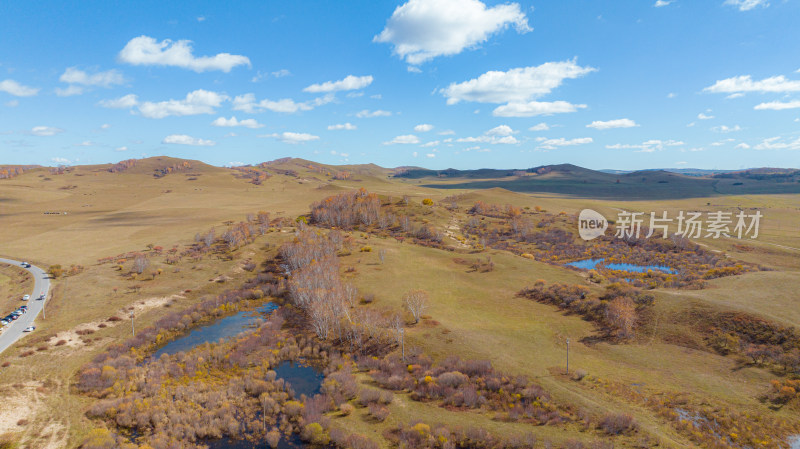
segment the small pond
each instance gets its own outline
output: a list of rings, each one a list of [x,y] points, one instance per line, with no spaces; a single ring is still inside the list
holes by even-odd
[[[153,354],[152,358],[157,358],[164,354],[173,354],[183,351],[187,351],[199,345],[235,336],[264,320],[264,315],[277,309],[277,305],[270,302],[258,308],[254,311],[244,311],[218,320],[210,324],[193,329],[190,333],[168,343]],[[285,361],[274,368],[278,378],[284,379],[291,387],[297,399],[302,395],[310,397],[320,392],[324,374],[316,368],[306,365],[301,362]],[[269,447],[266,442],[252,442],[244,440],[233,440],[226,438],[215,440],[209,440],[204,442],[211,449],[248,449]],[[295,434],[288,438],[284,437],[279,441],[278,449],[303,449],[312,447],[305,443]]]
[[[153,354],[152,358],[157,359],[163,354],[171,355],[183,351],[187,351],[199,345],[209,342],[215,342],[219,340],[235,336],[263,320],[263,314],[268,313],[278,308],[276,304],[270,302],[258,308],[254,311],[244,311],[218,320],[210,324],[193,329],[189,334],[169,342]]]
[[[599,259],[588,259],[567,263],[564,265],[575,267],[580,269],[589,270],[594,269],[599,266],[609,269],[616,270],[639,273],[644,273],[650,270],[657,270],[673,274],[677,274],[677,271],[669,267],[657,265],[638,265],[623,263],[618,263],[602,264],[605,259],[601,258]]]

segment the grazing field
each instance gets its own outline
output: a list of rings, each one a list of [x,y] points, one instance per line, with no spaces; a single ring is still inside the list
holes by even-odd
[[[98,399],[133,400],[135,379],[126,377],[126,357],[143,358],[155,346],[219,315],[183,311],[234,292],[284,304],[286,340],[273,350],[285,358],[299,357],[280,347],[302,347],[304,357],[329,362],[328,379],[352,362],[356,393],[351,396],[325,390],[327,407],[317,415],[307,397],[305,412],[292,414],[293,401],[274,393],[275,411],[293,417],[283,422],[275,415],[275,431],[317,441],[335,437],[334,427],[367,436],[377,447],[399,447],[419,420],[433,429],[413,431],[431,437],[432,447],[450,447],[433,435],[466,444],[456,429],[483,429],[491,435],[522,440],[532,435],[544,447],[787,447],[786,436],[800,434],[800,399],[774,385],[794,382],[800,373],[800,196],[792,186],[753,179],[693,177],[652,171],[619,176],[560,165],[539,174],[471,173],[433,174],[415,170],[388,170],[375,166],[331,167],[291,158],[236,170],[160,157],[103,166],[33,169],[0,182],[0,196],[6,205],[0,254],[55,269],[46,318],[37,320],[37,331],[0,355],[0,436],[23,447],[78,448],[102,430],[113,446],[136,430],[144,439],[129,447],[159,447],[147,424],[120,424],[112,415],[96,413]],[[704,238],[661,246],[612,239],[584,243],[576,237],[576,214],[588,207],[613,220],[619,212],[760,210],[763,213],[758,239]],[[647,273],[638,278],[616,278],[619,273],[570,269],[562,265],[592,251],[615,251],[610,255],[645,261],[671,254],[685,272],[673,278]],[[245,382],[250,365],[190,378],[159,372],[166,379],[159,394],[177,394],[179,385],[216,385],[214,382]],[[0,312],[32,288],[19,268],[0,265]],[[380,406],[363,398],[365,388],[393,391],[391,400]],[[452,357],[482,366],[483,372],[454,373]],[[113,368],[88,386],[89,369],[98,362]],[[134,328],[141,335],[162,335],[156,340],[130,343]],[[485,399],[466,405],[462,394],[474,392]],[[231,405],[252,421],[256,413],[241,404]],[[615,436],[614,422],[632,418]],[[169,328],[162,318],[178,313]]]

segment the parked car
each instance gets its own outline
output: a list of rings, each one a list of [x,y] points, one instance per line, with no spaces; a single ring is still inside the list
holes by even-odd
[[[25,332],[31,332],[35,330],[35,326],[29,326],[22,331]]]
[[[41,294],[38,298],[37,296],[37,300],[44,300],[45,298],[45,294]]]
[[[11,321],[5,320],[7,319],[2,319],[1,321],[0,319],[0,324],[3,326],[5,326],[11,323],[9,322]]]
[[[26,305],[24,305],[19,307],[19,310],[22,310],[27,311],[28,310],[28,306]]]
[[[27,262],[22,262],[21,265],[22,267],[29,268],[31,267],[31,264]]]
[[[30,299],[30,295],[27,295],[27,294],[22,297],[23,302],[24,301],[26,301]]]

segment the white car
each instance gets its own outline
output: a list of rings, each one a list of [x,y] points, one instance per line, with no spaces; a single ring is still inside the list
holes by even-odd
[[[24,301],[26,301],[30,299],[30,295],[27,295],[27,294],[22,297],[23,302]]]
[[[29,326],[22,331],[25,332],[31,332],[35,330],[35,326]]]

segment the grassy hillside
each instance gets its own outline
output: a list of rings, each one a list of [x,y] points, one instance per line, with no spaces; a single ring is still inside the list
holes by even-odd
[[[710,349],[708,329],[719,314],[744,314],[786,329],[797,329],[800,317],[795,308],[800,281],[800,196],[795,183],[763,178],[761,171],[730,177],[687,176],[661,171],[608,174],[566,165],[541,167],[525,173],[511,171],[433,172],[411,167],[400,171],[371,165],[330,166],[299,159],[284,159],[237,169],[213,167],[199,162],[160,157],[125,163],[55,169],[37,167],[0,181],[2,204],[0,254],[46,265],[76,266],[73,274],[56,280],[46,319],[37,321],[37,330],[0,356],[0,398],[8,405],[0,415],[0,436],[7,433],[29,447],[76,448],[99,422],[85,416],[94,400],[71,389],[79,370],[105,349],[126,340],[130,334],[129,310],[135,310],[138,330],[166,315],[242,285],[276,255],[278,246],[294,240],[298,215],[308,218],[311,204],[330,196],[363,188],[377,194],[384,211],[411,218],[412,228],[425,225],[442,232],[441,245],[423,244],[398,226],[392,230],[364,227],[342,230],[350,248],[337,256],[341,278],[372,299],[355,308],[387,315],[403,311],[403,294],[412,289],[426,290],[431,302],[419,324],[406,324],[407,346],[440,362],[451,356],[488,361],[508,376],[525,375],[543,387],[558,404],[571,409],[574,420],[560,427],[508,422],[491,412],[442,407],[436,403],[414,400],[410,393],[396,393],[386,422],[374,422],[363,408],[346,417],[334,413],[336,421],[373,438],[382,447],[393,447],[386,438],[394,428],[417,419],[454,426],[478,426],[499,434],[533,434],[560,444],[572,439],[586,443],[600,439],[621,447],[704,447],[657,403],[713,414],[719,421],[774,426],[773,419],[800,428],[797,403],[776,404],[767,399],[771,381],[791,379],[796,375],[775,365],[753,363],[740,353],[723,354]],[[502,251],[466,231],[468,223],[482,223],[499,237],[507,233],[512,220],[505,216],[506,205],[532,222],[552,220],[551,227],[573,232],[569,222],[580,209],[592,208],[611,218],[621,210],[654,212],[762,210],[763,215],[759,239],[743,241],[728,238],[695,240],[710,254],[760,269],[705,281],[703,289],[657,288],[647,291],[655,300],[638,318],[635,337],[625,340],[605,338],[601,326],[584,315],[517,295],[537,282],[581,286],[593,295],[601,295],[610,282],[546,261],[521,256],[548,244],[517,243]],[[239,222],[253,223],[259,210],[269,212],[270,230],[232,249],[197,253],[190,250],[215,228],[217,238]],[[639,430],[610,438],[597,427],[598,419],[608,413],[633,415]],[[13,267],[0,268],[0,299],[17,296],[25,285]],[[145,255],[150,264],[140,276],[131,272],[136,254]],[[567,338],[570,343],[570,372],[583,371],[584,381],[564,374]],[[499,207],[483,216],[469,211],[478,202]],[[365,371],[356,374],[361,386],[376,387]],[[312,229],[323,235],[330,229],[316,222]],[[168,263],[173,246],[180,260]],[[592,417],[587,428],[577,416]],[[774,440],[763,447],[783,447]]]

